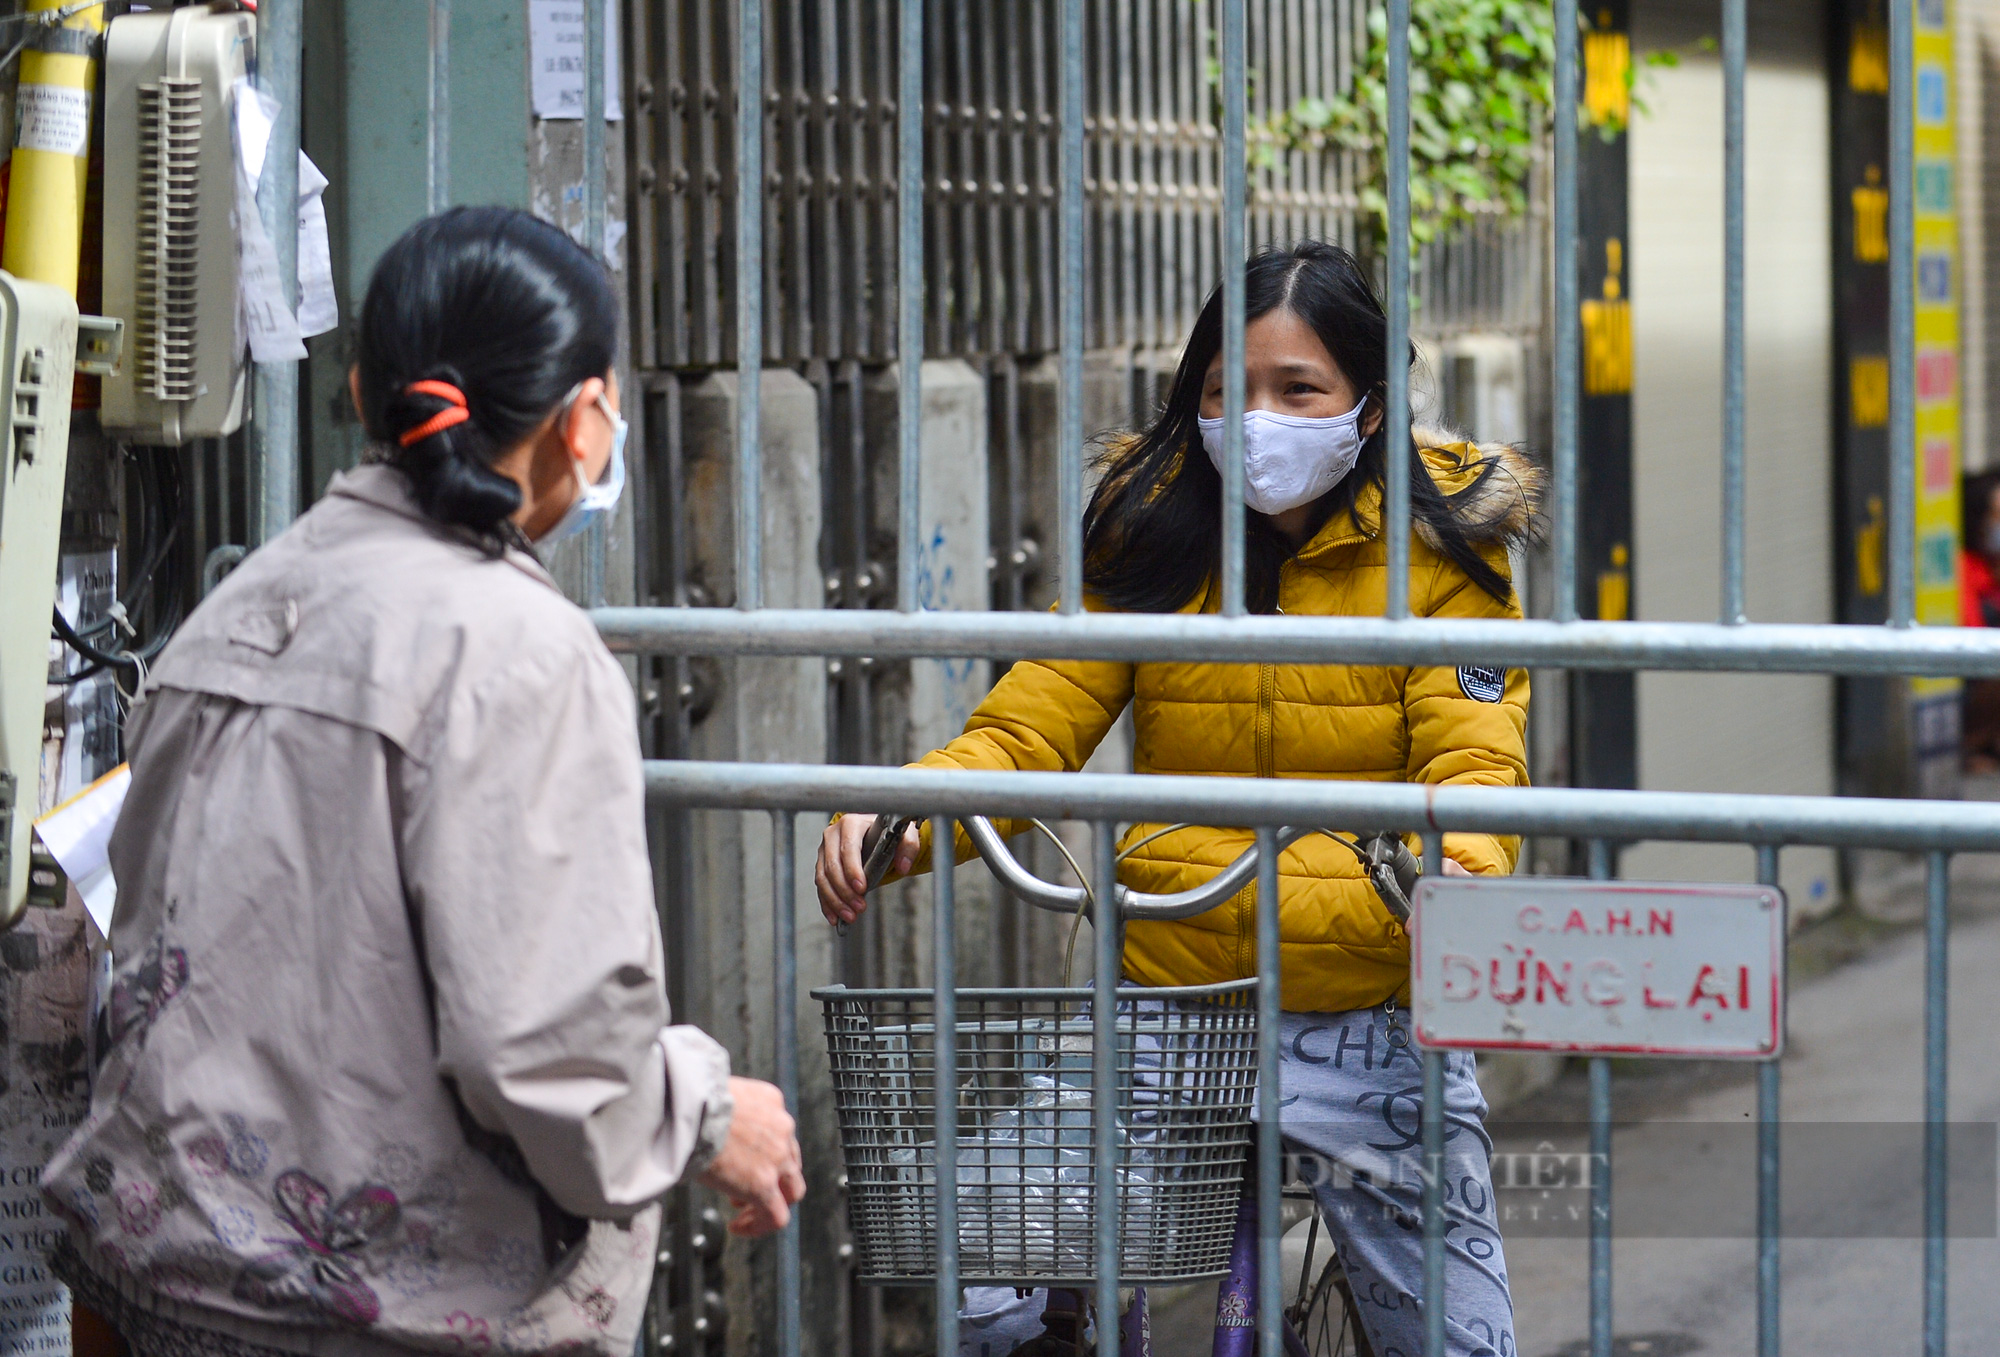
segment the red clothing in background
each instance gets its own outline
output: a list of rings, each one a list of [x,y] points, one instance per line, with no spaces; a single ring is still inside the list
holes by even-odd
[[[1971,627],[1987,627],[2000,626],[2000,581],[1984,555],[1968,550],[1961,552],[1960,576],[1961,580],[1961,625]]]

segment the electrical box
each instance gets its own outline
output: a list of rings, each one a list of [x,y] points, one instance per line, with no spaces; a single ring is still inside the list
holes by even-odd
[[[1444,420],[1453,429],[1483,442],[1515,444],[1525,441],[1525,353],[1521,339],[1507,334],[1465,333],[1447,340],[1441,347]]]
[[[100,416],[108,432],[139,442],[170,445],[232,433],[243,421],[249,368],[238,320],[238,263],[234,214],[237,190],[231,102],[235,83],[247,75],[254,60],[254,18],[231,7],[191,5],[118,17],[109,25],[105,55],[104,308],[127,323],[126,360],[119,375],[104,381]]]
[[[0,928],[12,924],[24,907],[28,890],[30,825],[37,811],[49,653],[79,321],[77,305],[67,291],[0,273],[0,429],[4,429],[4,474],[0,474],[0,825],[5,825],[0,840]]]

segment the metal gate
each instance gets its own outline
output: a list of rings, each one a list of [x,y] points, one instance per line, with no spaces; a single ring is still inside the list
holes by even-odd
[[[1243,276],[1239,266],[1259,228],[1246,199],[1246,0],[1215,0],[1221,105],[1212,206],[1226,310],[1222,616],[1087,615],[1082,608],[1083,364],[1095,298],[1115,283],[1112,257],[1092,249],[1091,211],[1110,212],[1091,173],[1087,75],[1118,70],[1120,29],[1086,32],[1086,0],[1052,0],[1042,118],[1026,130],[981,129],[977,108],[934,110],[936,82],[969,68],[968,24],[921,0],[849,6],[736,4],[736,181],[766,185],[796,211],[798,239],[769,239],[758,195],[729,196],[717,172],[687,179],[678,246],[688,251],[665,286],[693,291],[640,322],[654,359],[737,357],[740,387],[735,469],[737,607],[600,609],[595,619],[614,650],[675,656],[974,657],[1148,660],[1196,652],[1216,662],[1504,666],[1608,671],[1658,669],[1926,677],[2000,677],[2000,641],[1983,632],[1915,627],[1912,0],[1888,0],[1891,145],[1888,167],[1891,284],[1889,626],[1764,625],[1747,620],[1744,593],[1744,0],[1721,0],[1726,139],[1723,586],[1714,623],[1580,622],[1575,594],[1579,305],[1575,268],[1553,269],[1554,602],[1550,617],[1513,623],[1410,618],[1409,379],[1392,368],[1388,391],[1388,611],[1382,618],[1246,615],[1242,528]],[[1593,875],[1609,875],[1608,842],[1654,839],[1742,843],[1757,849],[1760,881],[1773,882],[1784,845],[1876,847],[1928,854],[1923,1352],[1945,1353],[1945,1166],[1947,867],[1953,852],[2000,851],[2000,806],[1940,802],[1043,774],[915,773],[873,767],[652,762],[648,788],[656,805],[765,811],[774,818],[776,1079],[795,1102],[799,1072],[792,855],[797,815],[890,804],[925,807],[942,833],[967,814],[1057,815],[1094,821],[1097,898],[1108,910],[1117,819],[1262,825],[1261,898],[1276,898],[1274,839],[1279,825],[1360,823],[1421,834],[1435,870],[1446,831],[1563,836],[1592,843]],[[915,550],[899,551],[893,609],[787,610],[761,607],[759,370],[765,360],[895,353],[902,413],[898,487],[903,544],[917,541],[918,420],[924,350],[986,324],[1051,328],[1061,360],[1059,602],[1054,614],[920,611]],[[1262,1357],[1279,1357],[1277,911],[1258,911]],[[880,268],[847,327],[787,311],[767,280],[813,259],[813,232],[869,230]],[[1389,352],[1404,351],[1410,329],[1409,48],[1389,42],[1388,251]],[[1572,260],[1577,242],[1577,0],[1555,0],[1554,258]],[[1779,1352],[1778,1066],[1759,1067],[1758,1351]],[[834,67],[822,67],[824,103],[764,115],[767,52],[808,69],[808,29],[833,53],[841,22],[876,41],[866,92],[843,91]],[[978,150],[984,136],[1043,167],[1024,199],[971,184],[926,213],[926,166]],[[1055,244],[1024,294],[992,289],[1015,255],[984,261],[951,222],[985,211]],[[1592,1177],[1591,1352],[1611,1353],[1609,1174]],[[869,186],[845,218],[827,188],[794,154],[819,135]],[[935,876],[938,1020],[953,1013],[954,902],[951,873]],[[781,1352],[799,1350],[798,1224],[780,1242],[777,1332]],[[956,1245],[945,1231],[937,1281],[937,1351],[957,1351]],[[1426,1293],[1434,1302],[1444,1287],[1441,1185],[1433,1172],[1425,1184]],[[1111,1022],[1119,959],[1115,918],[1098,918],[1094,1012]],[[1099,1313],[1117,1313],[1116,1211],[1097,1214]],[[1432,1163],[1442,1158],[1441,1056],[1425,1056],[1423,1138]],[[1612,1089],[1608,1062],[1590,1065],[1592,1151],[1608,1155]],[[723,120],[714,85],[668,94],[697,105],[710,167]],[[1097,1192],[1108,1202],[1118,1194],[1113,1127],[1100,1116]],[[695,4],[680,31],[720,51],[722,10]],[[961,249],[951,295],[927,291],[927,256]],[[734,310],[725,315],[715,259],[738,261]],[[1426,1304],[1427,1353],[1444,1352],[1443,1305]],[[935,1128],[942,1164],[957,1132],[947,1096]],[[1411,0],[1387,0],[1388,33],[1407,35]],[[954,1219],[956,1181],[939,1173],[938,1219]],[[674,332],[692,305],[707,328]],[[766,177],[768,137],[786,173]],[[951,1087],[950,1059],[940,1049],[938,1088]]]

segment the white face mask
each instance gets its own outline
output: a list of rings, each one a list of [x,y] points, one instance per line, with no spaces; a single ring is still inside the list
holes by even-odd
[[[537,542],[541,545],[553,544],[584,531],[599,521],[608,521],[622,494],[626,477],[624,450],[629,430],[628,422],[611,408],[605,395],[601,392],[595,402],[610,424],[613,431],[611,456],[603,477],[593,485],[585,479],[582,458],[572,459],[579,488],[562,519]]]
[[[1245,503],[1248,508],[1268,516],[1314,502],[1355,468],[1364,439],[1359,425],[1368,400],[1364,397],[1344,415],[1324,418],[1299,417],[1260,409],[1244,412]],[[1223,418],[1199,418],[1203,445],[1219,473],[1223,467]]]

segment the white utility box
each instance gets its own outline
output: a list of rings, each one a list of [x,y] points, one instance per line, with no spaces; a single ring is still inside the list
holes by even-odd
[[[254,61],[255,18],[232,7],[193,5],[120,16],[107,29],[103,285],[105,312],[127,322],[126,358],[120,374],[104,382],[101,416],[107,431],[134,441],[170,445],[232,433],[243,421],[249,367],[237,316],[236,160],[230,106],[234,84],[247,75]]]
[[[30,826],[37,809],[51,633],[79,320],[75,299],[58,287],[20,280],[0,271],[0,407],[5,409],[4,475],[0,475],[0,824],[6,828],[0,839],[0,928],[12,924],[24,907],[28,888]]]

